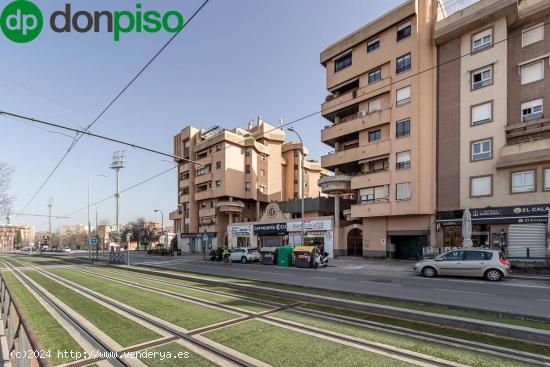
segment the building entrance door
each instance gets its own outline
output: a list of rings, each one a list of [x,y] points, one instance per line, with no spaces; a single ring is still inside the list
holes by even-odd
[[[363,255],[362,243],[363,239],[363,233],[361,229],[355,228],[348,233],[347,240],[347,256],[357,256],[362,257]]]

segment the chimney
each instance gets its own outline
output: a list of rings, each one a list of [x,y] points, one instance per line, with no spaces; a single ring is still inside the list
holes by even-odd
[[[251,119],[248,123],[247,131],[250,131],[248,132],[252,131],[253,127],[253,122]]]
[[[257,120],[257,124],[259,127],[264,125],[264,123],[263,119],[261,115],[258,115]]]

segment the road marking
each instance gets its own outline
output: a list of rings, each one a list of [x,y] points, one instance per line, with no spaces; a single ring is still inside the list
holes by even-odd
[[[324,277],[313,276],[309,278],[313,278],[318,279],[333,280],[338,280],[335,278],[325,277]]]
[[[550,302],[550,299],[535,299],[536,301],[545,302]]]
[[[390,283],[381,282],[369,281],[359,281],[357,282],[362,283],[375,284],[380,285],[397,286],[401,286],[400,284]]]
[[[550,289],[550,287],[544,286],[531,285],[523,284],[502,284],[502,286],[510,286],[519,287],[532,288],[549,289]]]
[[[480,292],[462,291],[457,290],[443,289],[437,288],[433,290],[435,290],[439,291],[452,292],[468,294],[483,295],[492,296],[495,294],[484,293]]]

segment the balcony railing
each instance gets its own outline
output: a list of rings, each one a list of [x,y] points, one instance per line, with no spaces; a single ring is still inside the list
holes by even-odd
[[[396,163],[396,169],[398,170],[403,169],[407,169],[411,167],[411,161],[405,161],[407,162],[402,162]]]
[[[438,3],[437,13],[437,17],[436,21],[440,21],[450,16],[455,13],[464,9],[480,1],[481,0],[439,0]]]

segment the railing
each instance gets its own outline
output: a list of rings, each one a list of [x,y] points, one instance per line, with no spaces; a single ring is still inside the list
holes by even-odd
[[[411,161],[405,161],[407,162],[402,162],[396,163],[396,169],[398,170],[403,169],[407,169],[411,167]]]
[[[455,13],[464,9],[480,1],[481,0],[439,0],[438,2],[437,17],[437,21],[440,21],[450,16]]]
[[[51,367],[50,361],[39,353],[44,350],[40,344],[36,336],[30,327],[26,318],[23,314],[19,305],[12,296],[4,280],[3,274],[0,274],[0,301],[2,308],[2,324],[6,338],[8,350],[2,352],[2,356],[5,361],[9,360],[12,366],[19,367]],[[25,353],[26,357],[14,358],[10,357],[17,355],[18,352]],[[29,355],[29,351],[35,351],[34,355]]]

